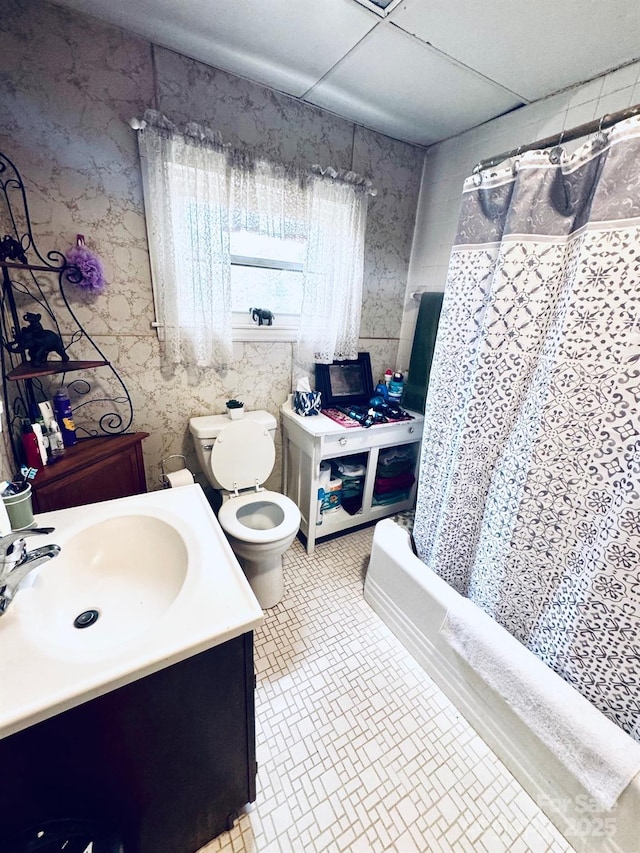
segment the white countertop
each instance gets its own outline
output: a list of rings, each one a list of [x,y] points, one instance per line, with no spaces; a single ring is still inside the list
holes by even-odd
[[[36,520],[39,527],[55,527],[55,533],[27,539],[29,550],[52,542],[61,546],[61,554],[31,572],[0,622],[0,737],[6,736],[254,629],[263,622],[263,613],[200,487],[192,485],[171,489],[39,515]],[[101,521],[129,515],[150,515],[174,527],[180,534],[186,546],[188,567],[185,579],[176,597],[157,620],[143,630],[102,648],[83,648],[73,653],[56,642],[49,642],[45,631],[32,630],[33,603],[44,587],[41,577],[47,572],[47,583],[55,579],[56,562],[63,559],[65,544],[85,528]]]
[[[374,425],[366,428],[360,426],[356,427],[345,427],[332,419],[321,413],[315,415],[305,416],[298,415],[292,408],[291,397],[281,406],[282,415],[296,423],[311,435],[318,436],[337,434],[347,435],[358,429],[373,433],[392,426],[415,423],[421,425],[425,417],[419,413],[405,409],[408,414],[412,416],[412,420],[396,420]]]

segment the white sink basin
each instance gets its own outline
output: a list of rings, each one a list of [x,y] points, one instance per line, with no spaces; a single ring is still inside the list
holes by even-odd
[[[60,554],[42,568],[32,586],[18,592],[22,605],[19,609],[21,628],[47,649],[47,653],[88,657],[127,642],[163,617],[182,589],[188,570],[188,552],[184,539],[177,528],[154,516],[133,514],[105,519],[84,528],[66,541]]]
[[[0,617],[0,738],[5,736],[254,629],[264,620],[260,607],[199,485],[192,485],[37,516],[38,527],[54,527],[54,533],[26,540],[29,549],[55,543],[61,547],[59,555],[41,565],[24,579],[6,613]],[[75,627],[74,621],[95,610],[86,627]]]

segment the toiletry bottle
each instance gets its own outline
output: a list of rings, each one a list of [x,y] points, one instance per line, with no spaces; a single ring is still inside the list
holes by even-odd
[[[44,428],[48,431],[50,426],[50,422],[54,417],[53,407],[51,402],[47,400],[42,402],[38,404],[38,407]]]
[[[65,451],[63,440],[59,426],[56,420],[52,419],[50,423],[49,432],[49,443],[50,461],[55,462],[63,456]]]
[[[400,372],[395,372],[389,386],[389,401],[398,403],[400,402],[404,386],[403,383],[403,374]]]
[[[22,443],[26,462],[29,467],[39,471],[43,467],[37,438],[28,419],[22,420]]]
[[[323,505],[325,498],[325,489],[321,487],[318,489],[317,504],[316,526],[322,525],[323,521]]]
[[[68,395],[66,389],[60,388],[54,393],[53,403],[56,419],[60,428],[65,448],[77,444],[77,439],[73,415]]]
[[[384,401],[388,401],[388,387],[386,383],[383,378],[377,385],[374,392],[376,396],[382,397]]]
[[[48,440],[40,423],[32,423],[32,428],[37,440],[42,466],[46,465],[48,461],[47,449],[48,447]]]

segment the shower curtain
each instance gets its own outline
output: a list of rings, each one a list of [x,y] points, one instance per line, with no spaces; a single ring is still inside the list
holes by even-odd
[[[414,537],[420,558],[454,587],[481,607],[630,735],[640,740],[640,192],[640,121],[631,119],[596,137],[569,158],[561,150],[530,152],[510,167],[465,181],[456,242],[452,251],[427,400]]]

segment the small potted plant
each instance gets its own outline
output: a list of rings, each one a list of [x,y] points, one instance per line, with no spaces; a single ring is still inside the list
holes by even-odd
[[[241,401],[235,399],[231,399],[226,402],[226,406],[228,415],[231,419],[238,419],[243,417],[244,409],[244,403]]]

